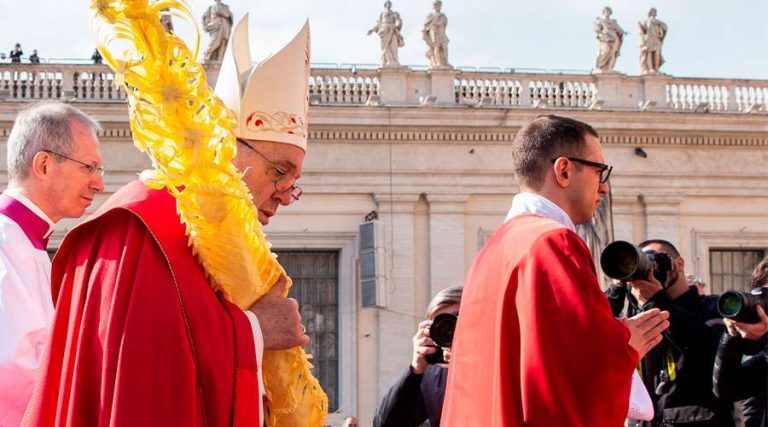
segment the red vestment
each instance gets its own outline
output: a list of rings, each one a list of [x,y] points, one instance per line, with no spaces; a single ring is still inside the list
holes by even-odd
[[[476,258],[467,275],[453,347],[441,425],[450,427],[503,426],[572,427],[615,427],[623,425],[627,415],[632,372],[638,361],[638,354],[628,344],[630,331],[613,317],[607,300],[599,286],[590,252],[583,241],[577,234],[555,221],[536,215],[522,215],[509,220],[491,238]]]
[[[258,425],[261,406],[252,328],[244,313],[211,289],[203,269],[193,255],[176,211],[175,199],[165,191],[147,190],[141,182],[136,181],[119,190],[87,221],[68,234],[53,262],[52,287],[56,309],[51,344],[42,364],[40,378],[23,424],[37,426],[199,426]]]

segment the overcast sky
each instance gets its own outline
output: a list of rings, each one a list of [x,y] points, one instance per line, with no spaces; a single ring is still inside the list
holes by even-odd
[[[448,16],[449,60],[455,66],[561,70],[588,70],[593,67],[597,46],[591,25],[604,6],[611,6],[619,23],[628,33],[616,69],[626,74],[637,75],[639,48],[637,21],[644,19],[650,6],[658,8],[658,18],[669,25],[669,33],[663,49],[666,63],[661,70],[677,77],[720,77],[768,79],[768,0],[523,0],[443,0],[443,12]],[[375,23],[385,1],[357,0],[225,0],[237,18],[250,10],[252,50],[258,59],[280,47],[299,29],[305,18],[309,16],[312,32],[312,62],[316,64],[376,64],[379,56],[378,36],[365,34]],[[94,47],[90,29],[90,0],[0,0],[2,19],[0,26],[0,50],[8,52],[16,41],[21,43],[26,55],[36,48],[42,58],[89,58]],[[425,46],[419,32],[426,16],[431,10],[431,0],[393,0],[393,9],[402,15],[406,46],[400,50],[401,63],[409,65],[426,65]],[[189,0],[198,21],[204,10],[213,0]],[[203,35],[203,46],[209,38]]]

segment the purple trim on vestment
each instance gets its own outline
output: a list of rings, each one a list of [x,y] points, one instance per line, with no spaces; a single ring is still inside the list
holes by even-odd
[[[0,213],[6,216],[18,224],[35,248],[41,250],[46,250],[48,239],[46,236],[50,227],[47,221],[41,218],[26,206],[12,197],[5,194],[0,194]]]

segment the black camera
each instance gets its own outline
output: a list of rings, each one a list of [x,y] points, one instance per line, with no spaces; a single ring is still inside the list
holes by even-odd
[[[722,317],[745,323],[758,323],[760,319],[757,312],[757,305],[762,306],[764,311],[768,314],[768,288],[761,287],[753,289],[750,293],[739,291],[726,291],[718,298],[718,310]]]
[[[672,258],[666,254],[652,250],[643,251],[637,246],[625,241],[614,241],[606,246],[601,255],[600,260],[601,268],[608,277],[623,281],[638,279],[647,280],[648,272],[653,269],[655,277],[665,289],[667,285],[668,273],[674,270]]]
[[[432,340],[436,345],[437,352],[424,356],[428,363],[432,364],[441,363],[445,363],[442,347],[451,347],[458,317],[456,313],[443,313],[436,316],[430,326],[429,335]]]

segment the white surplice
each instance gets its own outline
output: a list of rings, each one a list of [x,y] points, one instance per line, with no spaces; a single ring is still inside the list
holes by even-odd
[[[5,215],[0,214],[0,426],[18,426],[29,401],[34,387],[35,373],[44,350],[48,343],[49,329],[52,322],[54,310],[51,294],[50,278],[51,274],[51,263],[47,251],[35,247],[19,225]],[[24,199],[23,204],[29,207],[29,201]],[[46,221],[52,224],[48,218],[44,217]]]

